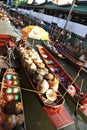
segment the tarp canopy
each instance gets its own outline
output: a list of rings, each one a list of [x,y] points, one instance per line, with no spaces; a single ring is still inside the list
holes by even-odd
[[[13,27],[8,21],[0,20],[0,34],[5,34],[15,37],[20,37],[20,35],[16,33],[14,28]]]
[[[41,5],[29,5],[27,6],[31,7],[35,6],[33,7],[37,6],[37,8],[53,9],[60,10],[69,11],[71,9],[71,5],[69,6],[58,6],[58,5],[51,2],[46,3]],[[78,4],[76,5],[78,6],[73,8],[73,12],[77,12],[81,14],[82,13],[87,14],[87,4]]]
[[[58,5],[51,3],[50,2],[46,4],[40,5],[41,8],[48,8],[48,9],[50,8],[50,9],[57,9],[58,10],[58,9],[61,9],[61,10],[66,10],[66,11],[69,11],[71,7],[71,6],[63,6],[63,7],[62,6],[58,6]],[[79,5],[77,5],[77,7],[74,7],[73,11],[75,11],[75,12],[77,11],[77,12],[87,13],[87,5],[86,4],[81,5],[79,4]],[[39,6],[39,5],[38,6]]]

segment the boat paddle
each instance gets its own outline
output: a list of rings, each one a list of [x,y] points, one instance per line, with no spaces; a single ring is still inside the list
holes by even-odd
[[[79,74],[82,69],[82,67],[80,67],[80,68],[73,80],[71,84],[67,86],[71,86],[76,80],[79,75]],[[64,98],[65,96],[68,92],[69,91],[67,91],[66,91],[63,96]]]
[[[78,77],[81,70],[82,70],[82,65],[79,70],[73,80],[71,84],[70,85],[70,86],[75,82]]]
[[[76,119],[77,117],[77,113],[78,115],[77,111],[78,113],[79,101],[79,97],[82,90],[83,83],[84,79],[82,79],[81,84],[80,91],[78,95],[77,103],[75,108],[75,112],[74,112]]]

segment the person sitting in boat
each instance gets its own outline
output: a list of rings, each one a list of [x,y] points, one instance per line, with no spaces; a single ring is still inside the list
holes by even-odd
[[[85,52],[79,57],[79,61],[80,60],[83,62],[85,62],[86,58],[86,52]]]
[[[80,109],[83,110],[87,109],[87,94],[85,94],[81,97],[83,97],[80,103],[81,105]]]
[[[54,46],[57,47],[58,45],[58,41],[57,39],[54,43]]]
[[[26,42],[21,38],[18,42],[18,45],[16,46],[21,47],[25,47]]]
[[[74,98],[78,101],[79,98],[79,103],[82,104],[83,104],[83,101],[87,99],[87,94],[86,94],[82,92],[80,92],[78,91],[74,96]]]
[[[85,60],[84,65],[85,68],[87,68],[87,60]]]
[[[84,64],[83,65],[86,69],[87,67],[87,52],[84,52],[79,58],[79,60],[83,62]]]
[[[49,37],[50,41],[53,41],[53,35],[50,35]]]

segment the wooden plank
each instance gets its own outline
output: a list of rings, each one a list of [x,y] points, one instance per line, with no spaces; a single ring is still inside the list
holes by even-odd
[[[66,110],[64,106],[61,106],[56,109],[52,109],[47,107],[43,107],[48,116],[56,128],[57,129],[63,128],[74,123],[73,119],[71,117],[67,111]]]

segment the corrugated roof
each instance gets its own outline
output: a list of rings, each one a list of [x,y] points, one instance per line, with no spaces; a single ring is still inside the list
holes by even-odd
[[[8,21],[0,20],[0,34],[5,34],[16,37],[20,37],[20,35],[16,33],[14,28],[13,27]]]

